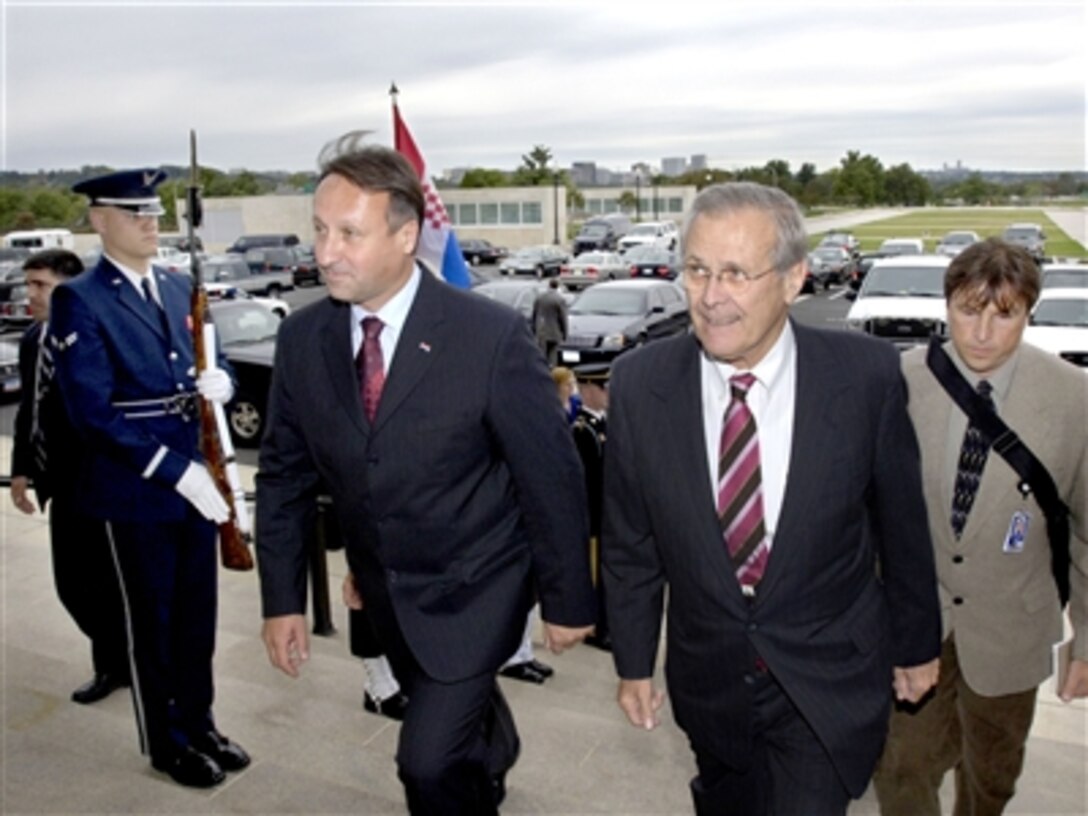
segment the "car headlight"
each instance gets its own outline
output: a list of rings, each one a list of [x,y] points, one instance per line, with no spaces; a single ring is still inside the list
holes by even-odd
[[[622,332],[606,335],[602,339],[601,344],[601,348],[606,349],[618,349],[622,348],[627,344],[627,340]]]

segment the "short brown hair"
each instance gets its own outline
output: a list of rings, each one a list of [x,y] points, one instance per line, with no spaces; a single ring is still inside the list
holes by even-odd
[[[1022,300],[1029,310],[1035,305],[1041,286],[1041,276],[1036,262],[1024,248],[1010,244],[997,238],[990,238],[969,246],[954,258],[947,269],[944,286],[946,300],[951,301],[956,294],[963,294],[975,305],[982,307],[992,302],[1004,309],[1014,304],[1007,302],[1010,293],[1015,300]]]
[[[320,181],[333,174],[340,175],[363,190],[389,193],[390,201],[387,211],[387,221],[390,231],[394,232],[413,218],[417,224],[422,224],[425,206],[424,194],[417,171],[404,156],[391,148],[372,144],[359,145],[359,135],[353,132],[340,137],[324,149],[320,158]]]

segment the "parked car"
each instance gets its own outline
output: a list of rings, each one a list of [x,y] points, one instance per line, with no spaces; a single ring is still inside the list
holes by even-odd
[[[1047,264],[1042,267],[1042,288],[1088,288],[1088,265],[1064,264]]]
[[[25,272],[22,265],[24,261],[0,261],[0,282],[19,282],[25,279]]]
[[[267,408],[276,337],[280,323],[280,318],[260,304],[248,299],[210,301],[209,311],[214,324],[221,349],[231,364],[237,380],[236,393],[226,407],[226,415],[234,443],[240,447],[252,447],[258,445],[267,420]]]
[[[663,280],[623,280],[600,283],[588,288],[577,297],[570,307],[568,322],[568,337],[559,347],[559,359],[565,365],[610,361],[624,351],[657,339],[686,331],[691,324],[684,292],[676,283]]]
[[[840,284],[848,280],[853,275],[854,261],[851,252],[841,245],[820,245],[808,254],[809,267],[815,279],[825,290],[829,289],[832,283]]]
[[[936,254],[950,257],[954,257],[969,246],[980,241],[980,236],[975,231],[951,231],[944,236],[938,243],[935,250]]]
[[[10,262],[19,263],[20,269],[23,261],[30,256],[31,250],[24,247],[0,247],[0,262]]]
[[[560,268],[559,280],[569,288],[581,288],[603,280],[612,280],[629,277],[628,266],[623,257],[614,252],[602,251],[582,252]]]
[[[845,297],[854,301],[847,315],[846,322],[849,328],[887,339],[901,349],[927,342],[931,335],[947,335],[947,317],[944,290],[944,276],[951,259],[946,256],[925,255],[883,258],[873,263],[858,292],[849,291]]]
[[[1002,235],[1003,241],[1020,246],[1027,250],[1037,262],[1041,262],[1045,254],[1045,248],[1046,236],[1041,226],[1034,223],[1014,223],[1005,228]]]
[[[663,247],[651,245],[633,247],[624,254],[623,259],[628,265],[629,277],[634,278],[651,277],[660,279],[675,280],[680,272],[680,261],[676,252]]]
[[[1074,364],[1088,369],[1088,288],[1047,288],[1042,290],[1024,333],[1025,341],[1056,355]]]
[[[492,245],[489,241],[482,239],[461,239],[459,243],[465,261],[473,266],[483,263],[494,264],[508,255],[506,248]]]
[[[860,243],[853,233],[848,231],[835,230],[829,232],[823,237],[818,245],[820,247],[840,247],[844,249],[852,255],[856,256],[860,249]]]
[[[568,259],[567,253],[559,247],[550,245],[542,245],[519,249],[502,261],[499,269],[500,275],[532,275],[538,278],[553,277],[558,275],[562,266]]]
[[[191,272],[191,263],[192,259],[189,253],[183,253],[175,248],[160,245],[158,250],[157,257],[153,262],[156,266],[172,272],[180,272],[188,274]]]
[[[679,240],[677,225],[669,220],[659,222],[645,222],[634,225],[628,233],[618,241],[618,250],[623,253],[636,246],[648,244],[666,248],[671,250],[677,247]]]
[[[300,241],[296,234],[276,233],[274,234],[256,234],[239,236],[226,251],[230,253],[244,253],[252,249],[260,247],[285,247],[298,245]]]
[[[860,286],[874,262],[882,258],[891,257],[895,257],[883,252],[877,251],[862,253],[856,258],[853,271],[849,285],[852,289],[857,290]]]
[[[0,283],[0,327],[7,330],[24,330],[34,321],[29,306],[28,289],[21,276],[19,280],[4,282]]]
[[[18,363],[18,342],[6,341],[0,341],[0,399],[10,399],[20,394],[22,389],[21,376]]]
[[[629,217],[621,213],[611,213],[591,218],[583,223],[573,242],[573,252],[575,256],[587,251],[602,250],[617,251],[619,240],[631,230],[631,223]]]
[[[299,281],[308,282],[319,280],[319,275],[315,260],[308,260],[294,247],[262,247],[249,250],[245,253],[245,261],[254,275],[279,276],[278,291],[269,290],[264,293],[272,297],[282,291],[294,288]]]
[[[475,287],[471,290],[489,299],[505,304],[522,313],[528,321],[531,317],[533,305],[537,296],[548,288],[548,283],[535,279],[501,279],[491,281]],[[567,288],[560,284],[559,291],[560,295],[569,303],[573,301],[575,295]]]
[[[173,248],[184,254],[188,254],[190,250],[190,242],[187,235],[159,235],[159,243],[161,247]],[[204,252],[204,246],[200,236],[194,236],[192,246],[199,252]]]
[[[295,257],[287,263],[291,267],[293,283],[297,288],[311,285],[315,286],[321,283],[320,271],[312,245],[301,244],[284,250],[280,252],[289,252]]]
[[[878,250],[887,256],[900,255],[919,255],[924,254],[924,241],[920,238],[898,238],[884,240]]]
[[[251,264],[249,257],[235,254],[208,257],[202,263],[203,281],[207,284],[217,283],[230,285],[243,290],[250,294],[274,297],[283,292],[294,288],[293,278],[290,270],[274,269],[267,269],[255,259]],[[254,250],[251,252],[262,252],[262,250]]]
[[[267,308],[282,319],[292,312],[290,305],[286,300],[276,298],[270,298],[254,296],[242,289],[229,283],[213,283],[204,283],[204,287],[209,303],[221,300],[249,300]]]

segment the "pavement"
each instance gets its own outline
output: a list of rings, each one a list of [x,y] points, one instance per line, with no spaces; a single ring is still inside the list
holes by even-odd
[[[0,607],[0,814],[388,814],[405,812],[393,760],[398,724],[362,711],[361,665],[348,653],[346,611],[334,600],[346,567],[340,552],[328,556],[336,635],[316,638],[301,678],[293,680],[271,669],[258,635],[260,619],[256,574],[221,572],[216,663],[217,696],[215,712],[221,730],[248,748],[253,765],[211,791],[185,790],[151,769],[138,750],[131,698],[123,691],[89,707],[70,703],[69,693],[91,675],[88,645],[59,604],[52,583],[46,522],[17,512],[6,497],[0,497],[2,600]],[[509,776],[505,814],[639,814],[665,816],[692,813],[687,786],[695,770],[686,741],[665,705],[662,726],[650,734],[628,725],[614,702],[616,682],[609,654],[581,646],[562,656],[536,655],[555,668],[555,676],[541,686],[501,679],[523,737],[522,757]],[[1061,705],[1048,682],[1040,695],[1025,771],[1009,814],[1088,814],[1088,709],[1084,701]],[[850,807],[850,816],[878,813],[871,791]],[[10,462],[10,438],[0,437],[0,462]],[[941,794],[950,813],[951,791],[947,781]],[[244,468],[243,479],[252,479],[252,468]]]

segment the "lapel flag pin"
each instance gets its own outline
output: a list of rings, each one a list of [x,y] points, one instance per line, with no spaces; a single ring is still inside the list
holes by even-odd
[[[430,353],[431,349],[430,344],[420,341],[419,348],[426,353]]]

